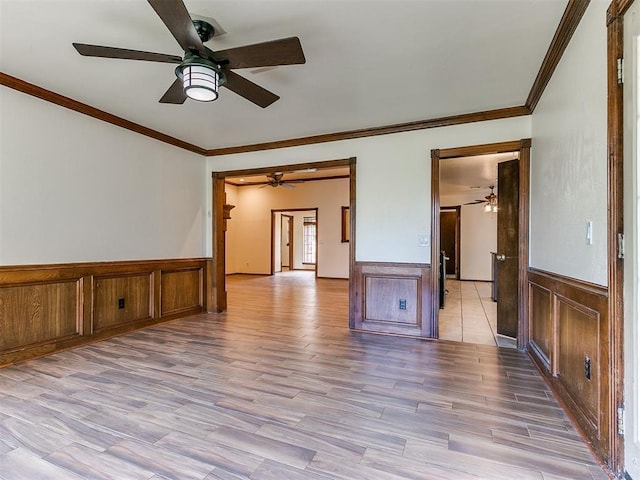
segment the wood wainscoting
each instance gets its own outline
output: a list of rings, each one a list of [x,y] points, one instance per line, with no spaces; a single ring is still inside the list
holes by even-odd
[[[565,405],[569,413],[603,462],[608,463],[611,450],[611,440],[616,435],[611,400],[611,369],[608,352],[610,343],[607,288],[535,269],[528,269],[530,337],[528,351],[547,379],[555,393]]]
[[[431,286],[430,282],[431,268],[429,264],[415,264],[372,262],[355,262],[353,273],[353,314],[352,328],[374,332],[429,337],[435,338],[431,317]]]
[[[204,311],[207,259],[178,259],[174,260],[156,260],[0,267],[0,366],[84,344],[160,322]]]

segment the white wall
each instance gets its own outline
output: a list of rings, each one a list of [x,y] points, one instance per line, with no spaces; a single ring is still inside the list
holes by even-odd
[[[204,257],[205,194],[205,158],[3,87],[0,91],[0,264],[22,264],[194,257]]]
[[[460,280],[475,280],[490,281],[492,277],[492,268],[490,252],[496,252],[497,240],[497,214],[484,212],[484,204],[477,204],[473,205],[462,205],[461,209],[460,256]]]
[[[532,117],[531,216],[530,264],[534,267],[601,285],[607,285],[607,136],[606,34],[605,15],[608,1],[595,0],[591,2],[543,96]],[[589,220],[593,222],[593,245],[587,245],[585,240],[586,224]]]
[[[227,241],[227,254],[236,259],[235,269],[227,273],[242,273],[269,274],[271,266],[271,210],[283,210],[303,208],[318,208],[317,223],[318,233],[317,271],[319,277],[348,278],[349,272],[349,243],[341,243],[341,206],[349,204],[349,179],[336,179],[296,184],[296,189],[274,188],[260,188],[256,186],[246,186],[237,188],[237,206],[232,212],[232,220],[229,221],[227,235],[233,229],[233,241]]]
[[[446,148],[514,140],[531,137],[530,117],[514,118],[373,137],[274,150],[208,158],[208,171],[220,171],[331,160],[342,158],[357,157],[356,194],[356,261],[430,263],[430,248],[418,247],[418,236],[430,236],[430,150],[436,148]],[[211,249],[211,227],[207,228],[207,249]]]

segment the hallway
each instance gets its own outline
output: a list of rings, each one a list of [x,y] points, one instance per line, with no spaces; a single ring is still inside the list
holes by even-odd
[[[447,278],[447,295],[444,309],[440,310],[439,323],[439,339],[486,345],[516,348],[515,339],[496,334],[496,303],[491,298],[491,282],[460,281]]]

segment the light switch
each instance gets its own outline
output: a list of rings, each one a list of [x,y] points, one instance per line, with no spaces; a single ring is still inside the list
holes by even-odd
[[[588,245],[592,245],[593,243],[593,222],[590,220],[586,222],[586,244]]]

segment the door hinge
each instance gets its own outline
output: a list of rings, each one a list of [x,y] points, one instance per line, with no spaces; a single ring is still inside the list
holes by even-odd
[[[617,237],[618,241],[617,250],[618,248],[618,253],[617,255],[618,259],[624,259],[625,250],[624,247],[624,234],[622,233],[618,233]]]
[[[624,436],[625,430],[625,411],[623,406],[617,408],[617,432],[619,436]]]
[[[617,58],[617,80],[618,84],[623,84],[624,82],[624,58]]]

